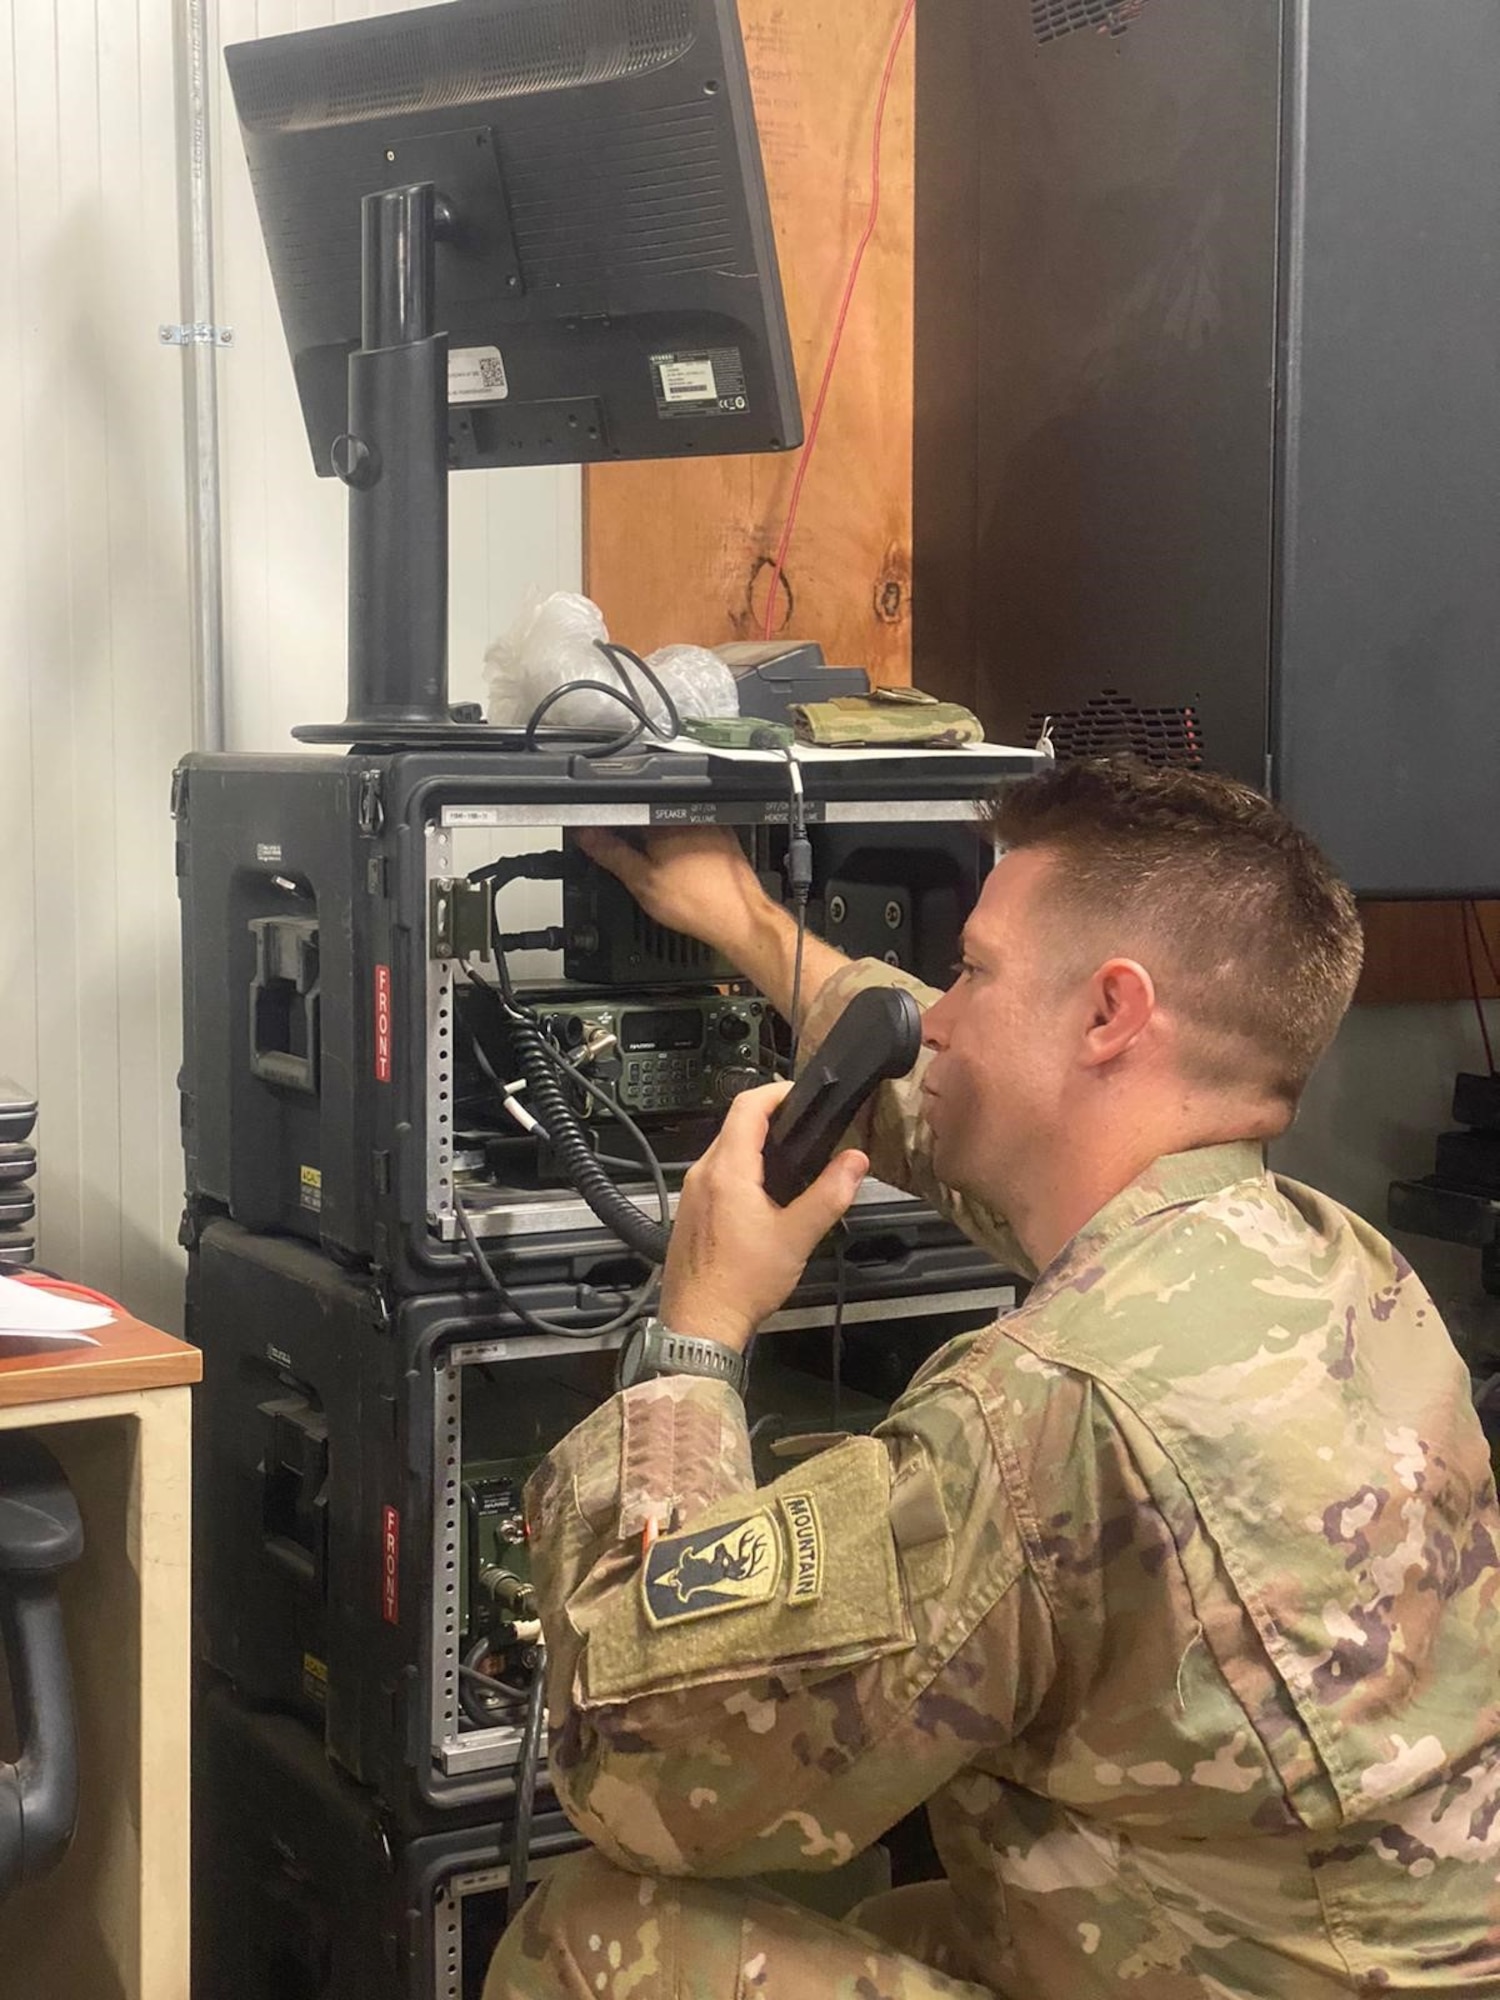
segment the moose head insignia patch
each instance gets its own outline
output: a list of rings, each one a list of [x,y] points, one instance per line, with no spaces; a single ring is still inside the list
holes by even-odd
[[[663,1538],[650,1548],[642,1577],[646,1617],[655,1628],[768,1602],[776,1592],[783,1564],[781,1539],[769,1513],[761,1512],[725,1525]]]
[[[816,1502],[810,1493],[780,1495],[781,1532],[769,1509],[720,1527],[690,1531],[659,1540],[649,1550],[641,1579],[646,1617],[658,1629],[694,1618],[765,1604],[774,1597],[785,1573],[788,1608],[815,1604],[822,1595],[824,1566],[822,1530]]]

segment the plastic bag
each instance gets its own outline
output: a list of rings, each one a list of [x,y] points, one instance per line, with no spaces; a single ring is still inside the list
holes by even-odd
[[[717,654],[702,647],[680,644],[661,648],[646,657],[648,662],[671,694],[682,721],[739,715],[738,689],[732,672]],[[659,714],[662,704],[652,695],[652,705]]]
[[[541,601],[530,601],[510,631],[487,651],[485,667],[489,691],[488,715],[492,726],[525,726],[550,694],[576,680],[625,686],[655,724],[665,728],[668,716],[659,696],[637,669],[621,658],[600,653],[596,642],[610,637],[602,613],[589,599],[573,593],[556,593]],[[738,697],[733,675],[718,656],[699,646],[668,646],[648,657],[684,720],[738,714]],[[539,727],[618,730],[630,727],[630,711],[596,687],[562,694],[544,713]]]
[[[489,691],[488,716],[492,726],[524,726],[550,691],[571,680],[607,678],[607,667],[594,642],[609,637],[603,616],[591,601],[573,593],[555,593],[544,600],[530,599],[509,632],[491,646],[484,660]],[[622,713],[618,705],[593,694],[583,693],[563,697],[542,720],[545,725],[584,727],[613,725]]]

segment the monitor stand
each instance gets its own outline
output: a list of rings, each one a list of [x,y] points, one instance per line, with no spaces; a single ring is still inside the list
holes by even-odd
[[[299,742],[370,747],[513,747],[513,733],[453,718],[448,697],[448,402],[446,333],[435,331],[435,252],[447,218],[430,182],[367,194],[362,203],[362,341],[348,361],[348,431],[334,442],[334,470],[349,491],[348,714],[340,723],[301,725],[291,732]]]

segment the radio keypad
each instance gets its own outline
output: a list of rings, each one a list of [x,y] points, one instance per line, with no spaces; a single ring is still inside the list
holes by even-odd
[[[584,996],[573,1003],[571,1017],[551,1015],[546,1022],[555,1037],[563,1032],[565,1020],[589,1030],[609,1034],[617,1052],[599,1081],[608,1083],[610,1070],[621,1107],[632,1112],[680,1113],[712,1108],[727,1100],[720,1081],[727,1068],[741,1074],[754,1065],[753,1047],[762,1013],[761,1003],[747,999],[707,998],[697,1003],[654,1002],[651,1006],[602,1007]]]

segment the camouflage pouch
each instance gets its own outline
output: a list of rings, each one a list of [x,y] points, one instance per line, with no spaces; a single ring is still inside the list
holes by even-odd
[[[903,747],[948,748],[984,741],[983,727],[971,711],[959,705],[941,702],[917,688],[880,688],[863,697],[843,697],[824,702],[793,705],[790,711],[799,742],[825,747]]]

